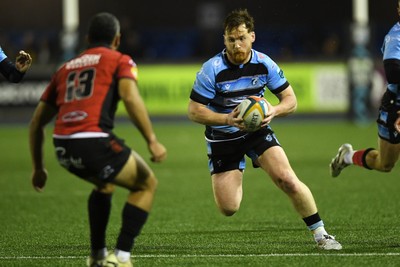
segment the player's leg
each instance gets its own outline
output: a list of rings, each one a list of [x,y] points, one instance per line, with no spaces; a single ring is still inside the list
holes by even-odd
[[[119,264],[125,266],[131,266],[130,253],[133,247],[135,238],[138,236],[147,219],[148,214],[151,209],[157,185],[157,181],[155,175],[145,161],[136,153],[132,151],[132,153],[122,169],[117,175],[114,180],[113,183],[128,189],[129,191],[129,195],[122,212],[122,224],[115,250],[115,254],[110,254],[105,263],[113,264],[117,259]]]
[[[379,150],[372,150],[368,152],[365,156],[365,162],[367,166],[371,169],[377,170],[383,172],[389,172],[392,170],[399,158],[400,152],[400,144],[393,144],[383,139],[379,138]]]
[[[380,148],[376,149],[371,148],[365,149],[354,150],[350,144],[345,144],[341,146],[336,157],[332,159],[330,166],[332,176],[337,177],[340,173],[342,169],[350,165],[355,165],[363,168],[368,169],[376,170],[382,172],[389,172],[392,170],[399,158],[400,152],[400,144],[392,143],[386,140],[379,138],[378,144]]]
[[[268,149],[258,158],[258,162],[261,168],[263,168],[268,174],[276,185],[289,196],[297,212],[304,218],[314,214],[318,211],[312,194],[308,187],[298,179],[290,165],[286,155],[281,146],[275,146]]]
[[[315,240],[320,248],[328,250],[332,249],[337,250],[343,247],[334,238],[327,233],[324,227],[324,224],[319,215],[314,198],[309,188],[302,182],[298,178],[293,170],[283,149],[279,146],[272,146],[259,156],[257,162],[261,168],[265,170],[279,188],[288,195],[295,209],[306,224],[309,230],[312,231]]]
[[[379,148],[377,149],[370,148],[366,149],[354,150],[350,144],[344,144],[340,147],[337,155],[332,160],[330,164],[331,175],[334,177],[338,176],[344,168],[350,165],[356,165],[367,169],[371,169],[383,172],[390,172],[399,158],[400,150],[400,135],[397,131],[395,125],[399,117],[398,113],[399,109],[397,105],[396,94],[392,93],[391,91],[387,90],[382,98],[377,121],[379,140],[378,142]]]
[[[100,262],[104,260],[108,254],[108,251],[106,245],[106,231],[110,215],[111,207],[112,194],[114,190],[114,185],[110,184],[106,184],[100,183],[98,179],[90,178],[86,180],[96,185],[96,188],[92,190],[88,200],[88,210],[89,224],[90,234],[91,254],[87,261],[87,266],[98,266]]]
[[[233,170],[211,175],[212,181],[212,185],[214,196],[215,202],[221,213],[227,216],[232,216],[239,209],[242,198],[242,171],[238,170]]]

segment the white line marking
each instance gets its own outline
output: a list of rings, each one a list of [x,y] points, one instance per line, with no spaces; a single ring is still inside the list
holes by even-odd
[[[231,258],[246,258],[269,257],[307,257],[312,256],[345,257],[364,257],[385,256],[389,256],[396,257],[400,256],[400,253],[328,253],[290,253],[274,254],[276,253],[268,254],[186,254],[182,255],[174,254],[154,254],[133,255],[132,258]],[[0,260],[19,260],[30,259],[34,260],[49,259],[80,259],[88,257],[86,256],[0,256]]]

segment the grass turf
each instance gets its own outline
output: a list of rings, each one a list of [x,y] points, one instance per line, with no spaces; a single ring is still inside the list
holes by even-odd
[[[279,119],[273,127],[299,178],[309,186],[315,198],[327,230],[343,244],[344,249],[335,253],[316,250],[312,237],[284,194],[276,188],[267,176],[259,169],[255,170],[248,164],[244,179],[244,195],[241,208],[237,214],[228,218],[220,215],[214,203],[207,166],[206,155],[202,126],[184,122],[155,123],[155,129],[161,141],[167,146],[169,154],[167,161],[161,164],[151,164],[159,179],[159,187],[151,215],[136,243],[133,253],[134,266],[310,266],[314,265],[335,266],[398,266],[400,259],[400,246],[398,206],[400,202],[398,168],[394,169],[392,173],[384,174],[351,166],[335,179],[329,177],[328,164],[342,142],[351,142],[356,149],[376,146],[376,132],[374,124],[362,127],[339,121],[296,121]],[[37,193],[31,188],[30,179],[31,172],[26,125],[16,126],[2,126],[0,130],[0,174],[0,266],[84,266],[89,250],[87,212],[87,198],[92,186],[70,175],[60,167],[53,156],[50,127],[47,136],[45,151],[49,179],[44,193]],[[108,238],[109,249],[113,249],[120,225],[120,213],[125,201],[126,191],[118,189],[113,198],[113,207],[109,225]],[[136,130],[130,124],[118,123],[115,132],[148,160],[149,156],[144,142]]]

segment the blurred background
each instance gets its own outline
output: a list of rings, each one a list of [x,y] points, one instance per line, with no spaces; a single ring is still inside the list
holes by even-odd
[[[396,8],[398,0],[378,1],[374,0],[302,1],[282,0],[278,1],[254,0],[250,1],[226,0],[213,1],[197,0],[160,1],[104,0],[15,0],[2,3],[0,21],[0,45],[8,56],[13,59],[19,50],[24,49],[33,56],[34,64],[23,82],[17,85],[7,83],[0,76],[0,121],[11,122],[25,117],[36,103],[52,74],[62,62],[78,54],[85,46],[85,33],[89,18],[99,12],[105,11],[113,13],[120,19],[122,36],[121,51],[130,55],[139,66],[140,84],[143,95],[149,106],[150,113],[154,115],[182,115],[185,111],[188,98],[196,72],[203,62],[223,49],[222,22],[227,13],[235,8],[247,8],[256,20],[256,40],[254,48],[267,54],[280,65],[299,97],[299,114],[321,114],[344,117],[360,123],[371,121],[381,94],[385,88],[380,49],[385,35],[398,19]],[[356,6],[361,13],[357,19]]]

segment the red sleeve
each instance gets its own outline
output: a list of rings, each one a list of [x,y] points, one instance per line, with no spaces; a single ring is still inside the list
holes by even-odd
[[[120,60],[120,62],[117,74],[118,78],[127,78],[134,79],[136,82],[138,79],[138,71],[136,63],[132,60],[130,56],[126,55],[123,55]]]

